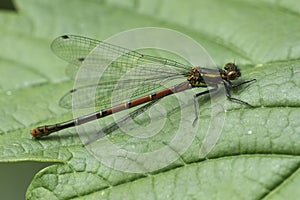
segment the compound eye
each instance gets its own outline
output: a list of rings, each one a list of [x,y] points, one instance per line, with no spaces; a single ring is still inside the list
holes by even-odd
[[[228,70],[230,65],[228,62],[224,67],[225,70]]]
[[[228,73],[227,77],[229,80],[233,80],[237,77],[237,73],[234,71],[232,71]]]
[[[224,68],[226,70],[230,70],[232,67],[233,66],[235,65],[232,63],[227,63]]]

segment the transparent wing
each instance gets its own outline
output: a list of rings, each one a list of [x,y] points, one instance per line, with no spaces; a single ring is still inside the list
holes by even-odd
[[[72,90],[61,98],[60,105],[69,109],[72,105],[79,108],[85,107],[96,106],[100,109],[102,109],[129,99],[136,98],[144,95],[155,89],[157,89],[167,82],[179,78],[185,78],[188,73],[190,73],[191,67],[169,59],[146,55],[111,44],[84,37],[71,35],[64,35],[54,40],[51,46],[54,53],[59,57],[67,61],[73,65],[78,66],[84,64],[91,67],[87,68],[86,77],[80,77],[83,81],[89,79],[100,79],[96,84],[88,84]],[[105,69],[100,78],[95,76],[100,73],[96,70],[102,70]],[[72,98],[75,94],[78,101],[72,104]]]

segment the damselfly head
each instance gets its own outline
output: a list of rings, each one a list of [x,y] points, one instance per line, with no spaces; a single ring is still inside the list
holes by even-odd
[[[241,76],[241,74],[240,70],[237,65],[234,65],[236,64],[229,62],[231,63],[227,63],[224,67],[224,71],[225,69],[224,73],[225,77],[229,80],[233,80]]]

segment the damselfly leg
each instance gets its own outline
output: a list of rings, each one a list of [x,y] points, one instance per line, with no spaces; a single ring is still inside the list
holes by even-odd
[[[248,106],[251,107],[255,107],[250,104],[246,102],[236,98],[232,97],[229,90],[228,86],[224,81],[223,84],[225,88],[225,92],[228,99],[237,103],[243,104]],[[241,82],[243,83],[236,84],[236,85],[229,80],[225,80],[229,85],[231,88],[235,88],[245,84],[250,83],[256,81],[256,79],[252,79],[252,80]]]

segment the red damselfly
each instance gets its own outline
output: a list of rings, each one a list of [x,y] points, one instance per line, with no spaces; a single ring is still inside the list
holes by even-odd
[[[102,55],[94,55],[92,58],[94,63],[101,63],[106,57],[118,55],[119,59],[111,63],[104,74],[109,78],[96,85],[90,85],[72,90],[65,95],[60,101],[60,105],[64,107],[71,107],[71,98],[74,93],[97,87],[96,104],[92,104],[100,108],[99,111],[68,121],[51,125],[46,125],[35,128],[31,131],[31,135],[35,138],[39,138],[64,129],[86,123],[99,118],[105,117],[114,113],[140,105],[147,104],[132,113],[133,116],[146,109],[163,97],[189,89],[199,87],[209,88],[208,89],[194,95],[195,120],[198,116],[196,98],[207,93],[216,91],[219,85],[224,86],[226,97],[230,100],[252,107],[249,103],[233,97],[230,95],[229,88],[234,88],[247,83],[254,81],[255,79],[235,84],[231,81],[241,76],[241,71],[235,63],[229,62],[223,68],[213,69],[201,67],[191,67],[169,59],[147,55],[111,44],[84,37],[71,35],[64,35],[54,40],[51,47],[54,53],[63,59],[74,65],[80,66],[85,59],[94,48],[101,48]],[[149,92],[161,87],[163,83],[180,78],[185,78],[186,80],[176,85],[154,92]],[[125,72],[134,68],[136,73],[134,78],[130,76],[119,81],[121,75]],[[86,99],[72,106],[89,106],[90,99]],[[112,89],[118,95],[111,99]],[[117,82],[125,87],[115,88]],[[126,95],[131,93],[130,100],[125,99]],[[132,93],[137,88],[142,86],[143,89]],[[114,130],[114,123],[109,129]]]

